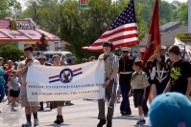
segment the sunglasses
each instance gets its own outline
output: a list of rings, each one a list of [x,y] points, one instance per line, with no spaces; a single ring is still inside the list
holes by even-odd
[[[128,51],[123,51],[123,53],[128,53]]]

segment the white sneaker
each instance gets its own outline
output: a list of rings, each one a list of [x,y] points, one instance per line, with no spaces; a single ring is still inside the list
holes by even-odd
[[[14,107],[19,107],[19,103],[15,102]],[[12,105],[12,103],[11,101],[9,105]]]
[[[34,127],[39,125],[39,123],[38,119],[34,119]]]
[[[17,102],[15,102],[14,106],[17,107],[19,107],[19,103]]]
[[[29,122],[24,123],[26,124],[22,124],[22,127],[32,127],[31,123]]]

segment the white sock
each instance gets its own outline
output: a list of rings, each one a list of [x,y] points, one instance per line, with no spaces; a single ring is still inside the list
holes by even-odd
[[[144,118],[144,114],[142,114],[141,117],[142,121]]]
[[[139,115],[139,120],[143,119],[142,118],[142,114],[140,117]]]

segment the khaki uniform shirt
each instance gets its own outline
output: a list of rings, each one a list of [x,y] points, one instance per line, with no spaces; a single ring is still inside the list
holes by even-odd
[[[143,71],[139,71],[141,72],[135,72],[132,74],[131,85],[133,89],[141,89],[145,88],[150,85],[147,79],[147,76],[145,72]]]
[[[26,79],[27,74],[28,70],[28,69],[22,74],[21,79],[22,77],[22,85],[26,85],[27,84]],[[19,62],[17,70],[20,70],[25,66],[26,62],[27,59],[24,60],[20,62]],[[33,58],[32,59],[32,64],[40,64],[39,61]]]
[[[118,70],[119,64],[118,57],[116,56],[111,52],[106,58],[105,63],[105,79],[110,77],[111,73],[112,75],[113,70],[117,70],[116,69]],[[105,56],[104,54],[101,54],[99,57],[100,60],[104,60]]]

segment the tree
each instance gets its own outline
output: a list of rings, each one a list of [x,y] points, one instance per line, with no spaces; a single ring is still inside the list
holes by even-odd
[[[63,7],[61,14],[61,22],[60,35],[61,39],[67,41],[68,43],[68,49],[74,53],[78,58],[88,57],[92,55],[93,53],[90,53],[81,49],[81,47],[90,45],[97,39],[98,39],[101,34],[107,30],[107,29],[117,17],[126,6],[128,2],[129,1],[125,1],[123,2],[125,3],[116,5],[117,4],[112,4],[109,2],[103,2],[99,0],[89,0],[88,4],[90,9],[86,10],[79,10],[78,8],[74,9],[78,4],[77,2],[68,0],[62,7]],[[140,4],[140,6],[136,8],[137,12],[137,19],[139,31],[139,39],[143,38],[145,33],[147,29],[146,24],[142,18],[141,13],[140,14],[142,7]],[[94,55],[98,55],[96,54],[94,52]]]
[[[174,19],[173,16],[174,12],[173,14],[173,8],[172,4],[169,3],[165,1],[160,1],[159,5],[160,21],[160,25],[162,25],[171,21]],[[143,18],[146,22],[148,27],[150,26],[151,17],[153,12],[155,1],[156,0],[137,0],[137,2],[142,4],[143,5],[142,14]]]
[[[182,21],[185,23],[183,24],[188,24],[188,3],[181,3],[179,7],[176,12],[177,13],[176,18],[178,21]]]
[[[127,5],[129,0],[118,2],[120,3],[112,3],[109,1],[93,0],[89,0],[89,9],[85,10],[79,8],[79,2],[74,0],[66,0],[58,2],[57,0],[36,0],[37,11],[38,17],[37,23],[42,27],[40,28],[46,28],[46,30],[50,32],[59,36],[63,40],[67,42],[67,50],[71,51],[77,58],[81,59],[93,55],[97,56],[99,53],[90,53],[86,51],[82,50],[82,47],[91,45],[96,39],[98,39],[101,34],[107,30],[107,29]],[[137,23],[138,23],[139,37],[140,41],[144,36],[146,31],[147,31],[147,27],[145,22],[142,17],[142,13],[143,5],[136,3]],[[27,10],[23,13],[22,17],[31,17],[35,20],[34,13],[34,5],[28,4]],[[31,4],[31,2],[36,2],[33,0],[29,0]]]
[[[4,45],[1,47],[0,48],[0,56],[4,58],[6,62],[8,60],[18,61],[20,57],[20,56],[24,54],[22,50],[20,50],[14,43],[9,45]]]
[[[1,3],[0,10],[0,18],[4,18],[9,16],[12,17],[10,16],[14,17],[14,14],[10,12],[12,12],[16,10],[21,9],[21,5],[18,1],[17,3],[17,0],[0,0],[0,5]]]

